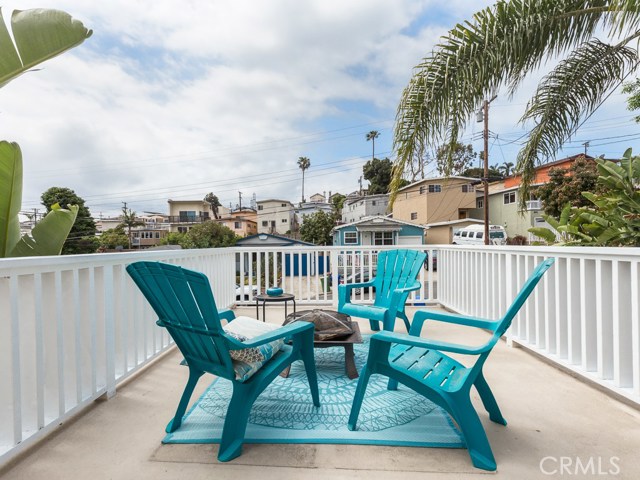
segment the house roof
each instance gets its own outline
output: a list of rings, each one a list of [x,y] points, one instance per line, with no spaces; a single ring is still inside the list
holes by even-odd
[[[259,245],[266,246],[291,246],[295,245],[308,246],[313,246],[315,244],[290,238],[264,233],[259,233],[261,234],[251,235],[239,240],[236,243],[237,246],[255,246]]]
[[[417,186],[417,185],[431,183],[435,181],[447,181],[453,179],[461,180],[470,182],[479,180],[477,178],[460,176],[450,176],[448,177],[438,177],[428,178],[422,179],[413,183],[402,188],[398,189],[398,192]]]
[[[424,225],[426,229],[429,229],[435,227],[443,226],[454,225],[467,222],[482,224],[485,222],[482,220],[470,218],[464,218],[466,219],[461,219],[449,221],[437,222]]]
[[[347,227],[354,226],[358,229],[378,230],[386,229],[393,224],[398,227],[405,225],[425,229],[422,225],[404,221],[391,218],[384,216],[368,216],[359,220],[334,227],[334,230],[339,230]]]
[[[292,205],[292,202],[288,201],[289,200],[275,199],[267,199],[263,200],[259,200],[256,202],[257,204],[269,202],[274,202],[287,203]]]

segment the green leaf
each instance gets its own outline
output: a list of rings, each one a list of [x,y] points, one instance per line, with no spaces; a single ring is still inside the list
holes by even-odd
[[[550,229],[542,227],[534,227],[527,230],[529,232],[539,237],[544,239],[548,243],[556,243],[556,236]]]
[[[64,243],[75,221],[79,208],[78,206],[72,205],[68,209],[62,209],[58,203],[51,207],[52,209],[42,220],[35,225],[30,235],[24,235],[13,249],[10,256],[21,257],[34,256],[59,255],[62,249]]]
[[[11,26],[15,43],[13,42],[0,12],[0,72],[0,87],[42,62],[54,57],[78,45],[91,35],[92,31],[66,13],[58,10],[42,9],[34,9],[22,11],[14,11],[11,20]]]
[[[2,141],[0,143],[0,258],[6,257],[18,242],[20,238],[20,227],[18,215],[21,207],[22,193],[22,178],[23,172],[21,151],[18,144]]]

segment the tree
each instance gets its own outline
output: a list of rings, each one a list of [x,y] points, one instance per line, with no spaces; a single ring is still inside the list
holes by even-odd
[[[306,157],[299,157],[298,162],[297,162],[299,167],[302,171],[302,202],[305,202],[304,189],[304,178],[305,170],[309,169],[310,165],[310,159]]]
[[[514,165],[512,162],[506,162],[506,160],[503,164],[498,167],[498,168],[504,176],[504,177],[508,177],[512,174]]]
[[[372,130],[366,134],[366,140],[368,141],[372,141],[372,162],[375,158],[375,139],[379,137],[380,135],[378,131],[374,130]]]
[[[472,167],[474,161],[478,155],[474,150],[471,144],[465,145],[457,141],[453,146],[446,144],[440,146],[436,152],[436,167],[439,173],[446,176],[453,175],[461,175],[462,172]]]
[[[78,21],[61,11],[39,9],[12,12],[10,34],[0,11],[0,75],[0,88],[9,82],[35,66],[78,45],[91,35],[92,31],[87,29]],[[29,235],[20,236],[19,215],[22,199],[23,167],[21,150],[17,143],[2,141],[0,145],[0,257],[47,255],[59,255],[76,217],[77,207],[73,206],[65,210],[58,205],[51,205],[51,210],[33,229]]]
[[[484,176],[484,168],[476,167],[465,169],[460,176],[482,179]],[[504,179],[503,173],[494,166],[489,166],[488,173],[489,181],[495,181]]]
[[[336,193],[338,194],[334,194],[330,200],[333,208],[333,212],[336,217],[337,218],[341,218],[341,214],[344,203],[345,199],[346,201],[346,196],[342,194]]]
[[[95,237],[97,231],[95,223],[88,208],[85,205],[85,201],[80,197],[71,189],[63,187],[51,187],[41,195],[41,204],[46,207],[47,212],[51,211],[54,205],[58,205],[64,209],[68,209],[72,204],[78,207],[76,219],[62,248],[62,255],[73,254],[78,254],[95,253],[97,247],[96,243],[92,241]]]
[[[534,189],[534,195],[541,200],[546,214],[555,217],[559,217],[563,209],[567,203],[574,207],[586,207],[591,205],[590,201],[581,194],[584,192],[595,192],[598,178],[598,170],[595,162],[587,160],[583,157],[579,157],[571,166],[569,169],[555,168],[550,169],[549,174],[549,181],[545,184]]]
[[[600,159],[596,159],[599,176],[597,182],[597,192],[583,192],[583,196],[592,204],[588,207],[572,207],[570,203],[566,204],[558,219],[548,214],[543,217],[561,236],[560,244],[575,245],[618,246],[631,246],[640,247],[640,175],[640,156],[632,157],[631,149],[627,149],[619,165]],[[528,230],[551,243],[556,243],[555,232],[545,228],[533,228]]]
[[[383,194],[388,193],[392,174],[392,163],[388,158],[382,159],[384,160],[376,159],[368,161],[363,168],[363,175],[365,179],[369,181],[368,194]]]
[[[204,202],[208,203],[213,214],[213,219],[220,219],[219,212],[219,207],[222,206],[217,196],[210,192],[204,198]]]
[[[131,229],[140,226],[145,226],[144,222],[136,218],[136,212],[134,212],[130,209],[126,209],[126,205],[122,207],[122,212],[121,221],[118,227],[125,228],[127,229],[128,243],[128,248],[131,249]]]
[[[563,58],[552,71],[543,78],[528,103],[520,122],[532,120],[535,124],[518,155],[516,169],[522,176],[520,191],[520,207],[524,209],[535,174],[535,164],[553,157],[563,144],[623,80],[639,67],[637,51],[632,47],[640,33],[640,11],[636,0],[505,0],[477,12],[471,21],[458,23],[438,45],[414,70],[414,74],[401,96],[394,133],[394,146],[397,156],[392,193],[396,192],[406,166],[415,154],[431,144],[456,144],[466,123],[476,112],[480,104],[506,86],[510,95],[516,92],[528,75],[549,60]],[[606,43],[596,37],[609,37],[613,43]]]
[[[181,244],[184,248],[210,248],[227,247],[235,245],[238,238],[231,229],[214,221],[205,221],[191,228],[185,235],[185,243],[190,246],[186,247]]]
[[[195,248],[191,240],[187,238],[187,234],[179,232],[169,232],[165,237],[160,240],[160,245],[179,245],[185,249],[191,248]]]
[[[100,236],[98,240],[100,245],[103,249],[114,249],[118,247],[124,247],[129,244],[130,240],[130,236],[127,235],[122,227],[118,226],[118,227],[106,230]]]
[[[332,245],[332,237],[331,233],[336,223],[334,216],[323,211],[318,211],[310,215],[304,216],[302,225],[300,229],[300,234],[303,241],[309,242],[318,245]]]
[[[626,83],[622,89],[622,93],[627,94],[631,94],[627,100],[627,108],[632,111],[640,109],[640,78],[636,78],[635,81]],[[635,121],[640,123],[640,115],[634,118]]]

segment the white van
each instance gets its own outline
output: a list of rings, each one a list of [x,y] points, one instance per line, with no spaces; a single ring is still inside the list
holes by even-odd
[[[454,233],[452,243],[455,245],[484,245],[484,225],[470,225],[461,229],[460,229]],[[498,225],[489,225],[489,235],[490,245],[506,245],[507,234],[504,228]]]

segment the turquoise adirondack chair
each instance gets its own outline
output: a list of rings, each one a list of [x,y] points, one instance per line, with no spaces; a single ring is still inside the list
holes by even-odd
[[[349,430],[355,430],[358,417],[369,378],[373,373],[390,377],[389,389],[396,389],[399,382],[423,395],[446,410],[458,424],[466,443],[473,465],[479,469],[496,470],[496,463],[484,429],[470,399],[470,388],[475,386],[492,422],[507,425],[482,372],[482,368],[493,347],[509,327],[513,319],[542,277],[555,261],[551,258],[544,261],[535,269],[502,319],[493,321],[441,312],[422,310],[415,314],[409,335],[389,332],[378,332],[371,337],[368,359],[362,370],[354,398],[348,424]],[[489,330],[494,333],[484,345],[474,347],[430,340],[419,337],[425,320],[433,320]],[[467,355],[477,357],[473,366],[466,367],[443,352]]]
[[[420,251],[399,249],[379,252],[377,262],[376,277],[368,282],[339,285],[338,291],[339,299],[338,312],[368,319],[372,330],[376,331],[380,330],[378,323],[382,322],[384,330],[393,331],[396,317],[402,318],[408,332],[410,328],[410,324],[405,312],[405,304],[410,292],[420,288],[420,283],[416,279],[426,259],[426,253]],[[375,287],[375,300],[373,305],[351,304],[351,292],[354,288]]]
[[[219,461],[230,461],[241,454],[249,414],[255,400],[282,370],[298,359],[303,360],[308,378],[314,405],[319,408],[319,396],[313,349],[314,325],[307,322],[296,322],[241,343],[222,329],[221,320],[231,322],[236,318],[231,310],[218,311],[207,277],[203,274],[172,265],[154,262],[137,262],[127,266],[127,271],[151,305],[159,317],[157,325],[166,328],[183,355],[189,370],[189,377],[174,417],[165,428],[169,434],[180,427],[191,396],[199,378],[206,372],[230,380],[233,384],[233,393],[226,415],[218,456]],[[285,343],[276,354],[246,380],[242,381],[237,380],[230,351],[259,347],[279,339],[292,339],[291,344]]]

